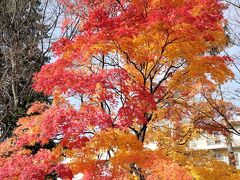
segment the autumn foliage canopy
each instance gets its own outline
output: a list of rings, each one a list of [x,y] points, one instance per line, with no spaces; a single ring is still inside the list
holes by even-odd
[[[237,171],[233,168],[211,158],[203,152],[190,151],[185,142],[190,128],[193,136],[195,131],[202,129],[210,132],[219,131],[222,127],[216,126],[213,121],[200,113],[194,107],[206,107],[198,101],[201,93],[210,98],[217,86],[233,78],[233,74],[228,65],[231,59],[227,57],[217,55],[227,44],[228,40],[224,32],[225,21],[222,12],[226,8],[219,0],[85,0],[58,0],[65,8],[67,17],[63,23],[63,29],[73,24],[78,28],[75,36],[70,38],[63,38],[52,44],[52,51],[58,57],[56,61],[43,67],[40,72],[34,75],[34,89],[39,92],[43,92],[53,98],[52,105],[36,102],[30,108],[26,117],[19,119],[18,124],[13,136],[0,144],[0,179],[49,179],[59,177],[63,179],[72,179],[75,174],[82,173],[86,179],[199,179],[209,177],[220,179],[226,177],[239,178]],[[219,172],[220,166],[226,172]],[[215,118],[216,114],[212,113],[210,117]],[[164,128],[166,123],[171,130]]]

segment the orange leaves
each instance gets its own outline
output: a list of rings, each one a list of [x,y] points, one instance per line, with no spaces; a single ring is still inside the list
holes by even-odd
[[[160,177],[168,179],[169,178],[175,178],[180,176],[184,179],[190,179],[190,177],[184,169],[180,167],[170,159],[163,155],[159,152],[150,151],[145,149],[140,141],[132,134],[128,132],[124,132],[120,130],[112,129],[108,129],[98,133],[87,143],[85,148],[79,151],[82,152],[78,154],[71,160],[70,166],[73,172],[77,173],[86,171],[92,173],[88,173],[89,178],[100,178],[105,176],[101,175],[101,170],[103,170],[107,173],[105,177],[114,179],[130,177],[129,171],[130,173],[131,171],[133,176],[136,176],[135,171],[137,167],[141,167],[141,173],[143,173],[146,178],[158,178]]]
[[[176,72],[169,81],[167,88],[172,92],[179,92],[181,95],[181,99],[184,99],[184,97],[193,97],[198,94],[204,91],[212,92],[216,90],[216,88],[219,84],[223,84],[228,81],[232,79],[234,76],[233,72],[229,69],[228,65],[231,60],[227,57],[211,56],[198,56],[193,59],[188,61],[183,68]]]
[[[91,148],[96,149],[103,149],[105,150],[113,148],[114,150],[116,147],[116,152],[118,149],[125,152],[128,151],[139,150],[143,149],[142,144],[136,137],[136,136],[127,132],[123,132],[122,130],[114,129],[108,129],[106,130],[96,134],[89,145]]]
[[[213,49],[222,50],[226,44],[226,39],[222,25],[222,11],[225,7],[217,0],[121,0],[117,1],[107,0],[59,0],[66,8],[66,12],[81,22],[77,34],[71,39],[63,38],[53,44],[52,50],[59,58],[54,63],[45,65],[34,77],[34,86],[35,90],[54,97],[53,105],[50,106],[36,102],[28,111],[29,116],[19,120],[19,126],[15,132],[16,138],[10,139],[0,146],[0,155],[5,156],[10,155],[9,159],[0,159],[0,177],[5,178],[14,177],[42,178],[50,173],[63,178],[71,178],[73,174],[82,173],[89,179],[128,179],[143,176],[147,179],[191,179],[186,170],[187,166],[180,166],[176,163],[183,164],[176,156],[180,156],[177,151],[186,152],[176,147],[178,142],[189,138],[188,131],[197,126],[185,124],[198,119],[201,115],[189,107],[194,104],[194,98],[204,89],[211,93],[216,90],[216,84],[225,82],[234,76],[227,66],[230,60],[224,57],[210,55]],[[158,148],[151,152],[144,144],[145,136],[147,143],[155,143]],[[167,130],[160,126],[166,121],[171,128]],[[71,105],[71,100],[74,96],[77,100],[77,106]],[[74,22],[68,18],[63,23],[67,25]],[[12,169],[10,164],[22,158]],[[3,152],[5,147],[9,148],[10,152]],[[1,172],[9,170],[5,177]],[[26,163],[34,165],[25,168]],[[167,158],[163,152],[174,159]],[[31,172],[37,172],[35,177]],[[205,108],[203,103],[199,107]],[[60,161],[67,161],[65,165]],[[207,111],[211,115],[212,111]]]
[[[47,108],[48,110],[49,106],[47,104],[39,102],[34,102],[28,110],[27,113],[29,115],[36,113],[42,114],[40,113],[43,113]]]
[[[223,31],[220,24],[222,19],[222,15],[220,11],[224,8],[219,2],[210,0],[202,2],[197,0],[193,1],[182,1],[177,3],[176,1],[154,1],[148,0],[130,1],[103,1],[99,2],[79,1],[76,0],[72,2],[64,1],[64,4],[72,8],[69,13],[81,19],[84,25],[80,30],[82,32],[79,36],[75,37],[73,41],[68,43],[69,45],[65,53],[70,52],[73,56],[69,56],[73,59],[74,56],[88,58],[84,55],[87,54],[89,58],[93,54],[104,52],[112,52],[117,50],[124,56],[126,51],[131,59],[139,63],[146,62],[152,62],[161,54],[165,47],[166,43],[174,46],[168,49],[176,56],[171,57],[168,52],[166,56],[171,58],[184,57],[190,57],[185,54],[187,50],[195,56],[207,50],[207,43],[204,38],[213,31],[217,33]],[[217,41],[220,46],[226,42],[219,42],[216,37],[213,41]],[[214,7],[210,10],[206,10],[209,6]],[[80,14],[75,13],[80,11],[84,11]],[[62,39],[58,42],[62,45]],[[78,8],[77,12],[73,8]],[[197,14],[196,9],[200,10]],[[71,51],[72,48],[76,50]]]
[[[233,72],[227,67],[227,65],[231,60],[227,57],[209,56],[205,56],[207,57],[200,57],[191,62],[188,68],[189,70],[189,75],[193,77],[195,77],[197,76],[203,80],[208,78],[207,75],[210,75],[212,80],[213,80],[218,83],[222,84],[226,81],[233,78],[234,76]]]
[[[189,180],[193,179],[185,169],[177,164],[171,161],[165,160],[157,159],[152,161],[151,162],[150,168],[148,165],[148,168],[152,169],[150,170],[150,174],[151,175],[147,176],[147,180],[163,179],[174,179]]]

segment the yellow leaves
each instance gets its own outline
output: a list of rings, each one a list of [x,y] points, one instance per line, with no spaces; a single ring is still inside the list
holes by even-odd
[[[178,148],[187,147],[190,141],[198,135],[196,130],[192,127],[192,124],[185,122],[184,123],[167,121],[168,120],[161,120],[163,121],[158,121],[152,122],[149,124],[148,129],[145,140],[145,144],[152,143],[159,147],[157,148],[167,152],[178,149]]]
[[[192,124],[189,125],[189,116],[195,117],[187,106],[200,89],[202,84],[209,89],[215,87],[215,83],[222,83],[234,76],[226,66],[227,60],[223,58],[212,56],[204,56],[215,48],[219,51],[226,45],[226,38],[223,30],[220,26],[221,16],[221,6],[215,1],[203,1],[215,5],[215,9],[209,7],[201,1],[181,0],[167,0],[151,1],[136,0],[121,4],[109,1],[83,1],[83,9],[90,12],[81,14],[86,18],[87,23],[83,22],[81,32],[71,40],[66,39],[56,45],[56,52],[63,58],[53,66],[47,66],[41,81],[39,90],[45,90],[40,87],[46,84],[45,91],[54,96],[53,107],[44,115],[23,118],[19,122],[23,125],[14,132],[18,135],[27,135],[20,146],[33,145],[37,142],[45,148],[43,144],[59,136],[59,143],[52,151],[57,161],[63,161],[65,156],[70,159],[69,165],[73,173],[86,172],[100,179],[104,173],[114,178],[125,178],[137,176],[136,169],[150,179],[191,179],[185,169],[191,172],[194,178],[221,178],[216,171],[221,166],[204,154],[185,150],[184,146],[179,146],[196,135]],[[80,112],[75,111],[62,93],[73,95],[84,97],[85,102],[81,103]],[[105,107],[101,107],[103,100],[109,101],[109,115]],[[151,151],[144,145],[148,143],[156,144],[156,149]],[[130,120],[129,124],[124,125],[125,130],[118,128],[120,123]],[[110,69],[115,68],[108,74],[103,73],[102,68]],[[114,73],[118,69],[124,70],[124,75]],[[57,74],[49,84],[45,82],[55,74]],[[127,130],[130,125],[135,128],[133,133]],[[122,100],[123,108],[116,104]],[[36,106],[41,111],[45,110],[45,107]],[[33,107],[29,112],[36,112]],[[145,143],[141,142],[138,138],[142,140],[145,138]],[[12,145],[5,144],[4,148]],[[157,103],[158,109],[154,112]],[[97,7],[99,2],[102,7]],[[87,131],[93,129],[97,131]]]
[[[171,174],[175,172],[173,171],[169,174],[168,167],[172,167],[172,169],[182,174],[183,179],[188,176],[177,164],[173,162],[168,158],[158,151],[153,151],[147,150],[143,148],[143,144],[131,133],[116,129],[108,129],[108,130],[97,133],[89,143],[83,148],[75,151],[75,150],[66,151],[66,155],[70,153],[70,151],[74,152],[75,156],[71,161],[69,165],[73,172],[76,173],[87,171],[96,173],[100,167],[110,170],[111,177],[114,179],[126,179],[133,179],[137,177],[135,173],[129,174],[129,172],[133,171],[132,166],[141,167],[141,173],[147,175],[144,177],[162,177],[164,178],[177,177],[176,174]],[[100,178],[100,175],[95,174],[95,177]]]
[[[110,162],[113,167],[114,171],[114,173],[118,174],[118,172],[125,173],[127,175],[130,170],[130,165],[131,163],[135,163],[139,165],[147,160],[147,159],[144,158],[144,155],[142,151],[133,151],[131,152],[119,151],[117,154],[110,159]]]
[[[83,173],[85,171],[93,172],[98,170],[97,169],[98,161],[96,160],[89,159],[85,160],[78,158],[80,159],[76,158],[78,159],[75,159],[68,165],[74,174]]]
[[[139,63],[148,62],[153,62],[155,59],[156,61],[155,57],[159,57],[159,52],[161,52],[162,48],[164,45],[164,38],[165,40],[164,34],[160,31],[153,28],[153,29],[147,31],[140,35],[135,37],[132,42],[133,47],[137,47],[133,49],[132,55],[135,60]]]
[[[73,172],[76,173],[87,171],[93,172],[95,169],[96,173],[100,167],[102,168],[105,166],[111,169],[115,169],[114,173],[122,175],[124,167],[127,169],[126,174],[127,175],[129,171],[129,163],[133,161],[137,161],[139,159],[139,154],[143,149],[142,143],[132,134],[123,131],[118,129],[109,129],[96,133],[94,136],[86,146],[80,149],[67,150],[63,153],[68,157],[72,159],[69,165]],[[56,147],[55,151],[59,153],[60,151]],[[119,173],[118,170],[122,170]]]
[[[179,33],[177,29],[176,35],[177,33],[176,37],[171,38],[174,39],[179,38],[180,39],[168,45],[164,54],[169,60],[173,60],[178,58],[182,58],[187,59],[187,60],[192,59],[197,55],[202,53],[207,49],[206,46],[205,42],[201,39],[196,38],[195,40],[186,40],[184,36],[181,31]],[[179,35],[180,34],[181,34],[180,37],[178,37]]]
[[[211,160],[208,164],[208,162],[201,166],[193,166],[189,168],[190,171],[194,179],[195,178],[197,180],[203,180],[207,179],[212,180],[226,180],[224,179],[232,180],[239,179],[240,177],[240,171],[235,169],[235,168],[230,166],[223,162],[214,160]]]
[[[216,48],[214,49],[218,51],[216,52],[220,52],[224,49],[228,42],[228,40],[224,33],[224,31],[210,31],[212,32],[208,32],[208,33],[212,40],[213,39],[215,40],[213,41],[208,41],[207,44],[208,47],[211,51],[211,48]],[[220,28],[222,28],[221,26]]]
[[[116,149],[114,148],[126,151],[137,150],[141,150],[142,148],[142,144],[136,137],[136,136],[127,132],[124,132],[120,130],[116,129],[108,129],[106,130],[96,134],[91,141],[90,146],[91,148],[100,149],[112,149],[110,148]]]
[[[201,6],[197,6],[192,9],[192,14],[193,16],[197,16],[200,15],[202,8]]]
[[[142,83],[144,82],[143,76],[141,74],[133,65],[127,64],[123,67],[130,73],[128,74],[132,74],[131,75],[137,82]]]
[[[162,120],[165,119],[165,114],[166,116],[165,112],[166,114],[165,109],[161,108],[159,108],[153,112],[153,114],[154,116],[152,117],[157,117],[152,120],[153,121],[157,121],[158,119]]]
[[[218,161],[214,158],[212,153],[208,151],[192,150],[187,150],[184,148],[176,148],[176,149],[168,153],[173,160],[183,167],[188,170],[188,171],[194,179],[199,180],[203,180],[207,179],[212,180],[223,180],[228,179],[232,180],[235,179],[239,179],[240,175],[239,170],[237,170],[233,167],[228,165],[224,162]]]
[[[184,68],[173,74],[172,78],[171,79],[168,83],[168,87],[169,91],[176,92],[181,92],[182,96],[187,95],[190,97],[192,97],[197,94],[201,93],[202,90],[206,91],[211,92],[215,91],[218,84],[222,84],[227,81],[233,78],[234,76],[233,72],[231,71],[227,65],[230,60],[226,57],[208,56],[198,56],[191,60],[192,61],[189,60]]]
[[[234,77],[232,76],[234,76],[231,70],[227,67],[225,62],[224,57],[199,57],[192,61],[191,61],[188,67],[189,71],[189,76],[192,77],[197,77],[195,76],[201,77],[206,79],[208,74],[211,76],[212,80],[213,80],[219,83],[222,83],[227,80]]]
[[[58,157],[58,161],[63,161],[64,159],[63,155],[65,152],[65,151],[61,144],[57,145],[52,151],[52,152],[57,159]]]

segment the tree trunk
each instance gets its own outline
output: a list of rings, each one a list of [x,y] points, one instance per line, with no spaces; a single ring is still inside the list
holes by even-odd
[[[228,134],[225,139],[226,139],[227,151],[229,163],[229,165],[235,166],[236,168],[236,159],[234,153],[232,142],[232,139],[230,134]]]
[[[145,180],[145,178],[143,174],[141,174],[141,168],[139,167],[134,163],[130,164],[130,167],[132,171],[132,173],[134,173],[138,180]]]

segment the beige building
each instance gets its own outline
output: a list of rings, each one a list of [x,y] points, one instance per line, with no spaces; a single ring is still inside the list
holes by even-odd
[[[227,154],[227,148],[226,137],[218,133],[215,133],[211,135],[205,133],[201,135],[199,139],[195,140],[194,140],[190,143],[190,147],[194,149],[212,150],[214,153],[217,159],[218,159],[227,163],[229,163],[229,160]],[[232,146],[234,151],[236,161],[236,165],[239,170],[240,168],[240,135],[232,134],[231,137],[232,142]],[[240,116],[238,116],[237,120],[233,121],[232,120],[232,124],[234,125],[234,128],[240,132]]]

